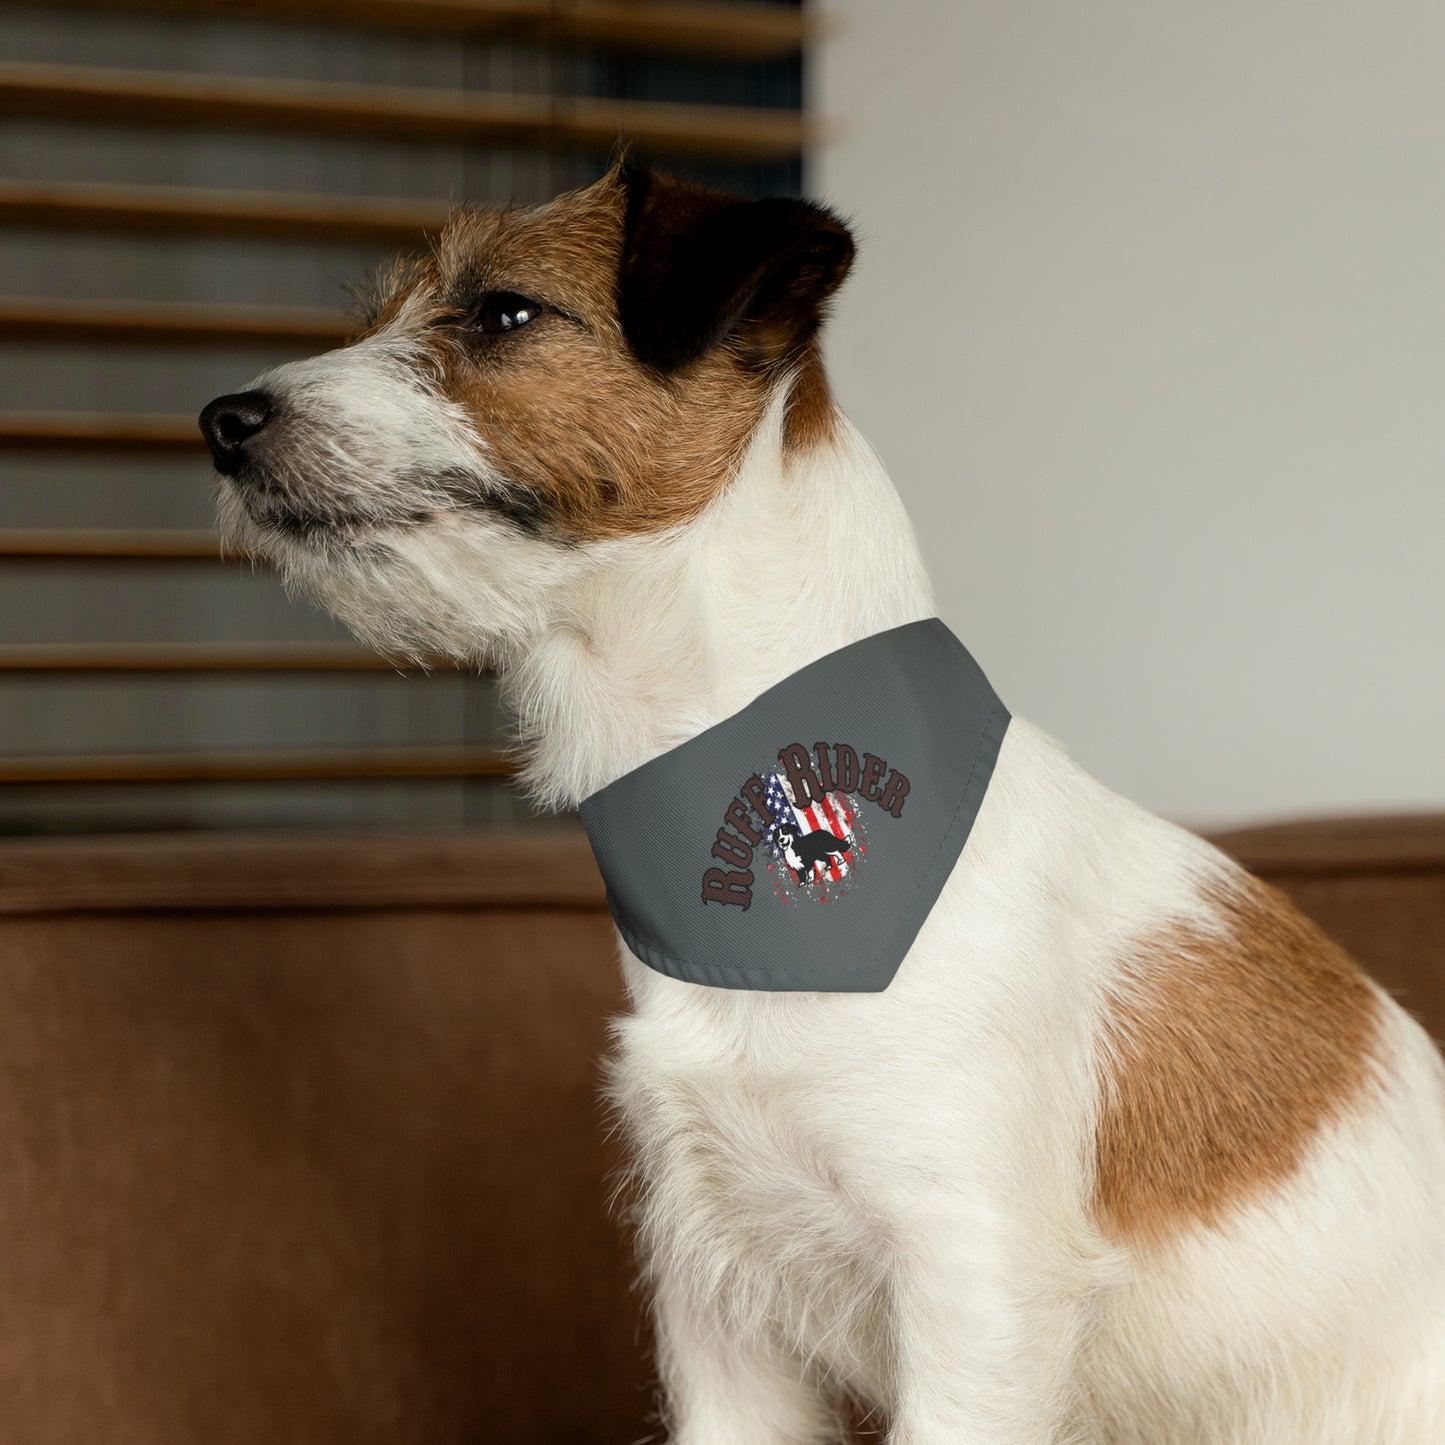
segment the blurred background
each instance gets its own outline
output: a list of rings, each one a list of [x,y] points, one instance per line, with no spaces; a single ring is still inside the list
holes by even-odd
[[[837,124],[837,140],[811,152],[807,180],[855,216],[864,246],[831,332],[830,368],[845,406],[881,450],[911,510],[940,586],[942,609],[1012,708],[1048,729],[1102,781],[1160,813],[1198,825],[1312,814],[1438,807],[1445,799],[1445,103],[1445,9],[1408,0],[1235,0],[1182,6],[1099,0],[1084,4],[842,0],[810,71],[812,104]]]

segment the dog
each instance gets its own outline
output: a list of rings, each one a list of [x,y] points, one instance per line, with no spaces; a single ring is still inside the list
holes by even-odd
[[[850,846],[828,830],[819,829],[800,835],[797,829],[780,825],[775,831],[775,836],[789,866],[795,873],[799,885],[806,885],[813,880],[816,865],[821,865],[825,871],[833,865],[833,859],[846,857]]]
[[[636,1158],[638,1240],[655,1321],[665,1421],[674,1445],[816,1445],[838,1439],[851,1401],[874,1410],[892,1445],[1421,1445],[1445,1441],[1445,1066],[1425,1032],[1280,896],[1200,839],[1109,793],[1036,728],[1013,719],[967,846],[896,977],[883,993],[761,993],[680,983],[622,952],[631,1013],[616,1023],[610,1089]],[[387,653],[492,665],[517,723],[526,783],[543,805],[566,807],[743,708],[763,691],[825,653],[936,611],[911,527],[881,462],[833,402],[820,358],[820,325],[855,253],[848,226],[827,208],[793,199],[740,200],[622,160],[598,184],[526,210],[458,212],[432,253],[387,275],[360,340],[320,357],[279,367],[203,411],[225,531]]]

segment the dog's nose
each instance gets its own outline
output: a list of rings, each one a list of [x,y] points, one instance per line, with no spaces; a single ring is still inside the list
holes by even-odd
[[[224,395],[210,402],[200,413],[199,424],[218,471],[227,476],[235,475],[240,469],[245,458],[246,442],[265,427],[272,414],[272,398],[263,391],[249,391],[243,393]]]

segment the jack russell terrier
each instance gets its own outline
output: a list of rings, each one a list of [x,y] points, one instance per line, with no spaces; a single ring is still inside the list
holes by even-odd
[[[866,990],[701,986],[622,953],[632,1013],[617,1023],[611,1089],[637,1161],[639,1241],[654,1307],[666,1422],[674,1445],[816,1445],[837,1440],[856,1401],[875,1411],[893,1445],[1438,1445],[1445,1440],[1445,1067],[1424,1031],[1279,895],[1198,838],[1110,794],[1033,727],[1014,719],[1003,735],[965,847],[952,849],[896,974]],[[432,253],[388,274],[361,339],[321,357],[279,367],[201,414],[219,474],[222,528],[385,652],[492,666],[519,725],[527,784],[543,805],[571,808],[701,739],[822,658],[933,617],[932,591],[908,520],[878,458],[833,403],[817,349],[821,320],[854,255],[848,228],[827,209],[792,199],[741,201],[623,161],[597,184],[529,210],[459,212]],[[847,877],[732,907],[695,896],[699,869],[677,869],[703,919],[868,917],[868,879],[886,866],[885,834],[926,807],[918,770],[901,755],[912,791],[870,809]],[[743,830],[724,844],[762,868],[784,806],[757,776],[726,814]],[[783,832],[813,828],[795,808]]]

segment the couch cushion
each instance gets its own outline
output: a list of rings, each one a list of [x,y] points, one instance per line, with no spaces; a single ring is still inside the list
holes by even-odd
[[[96,1439],[126,1445],[252,1445],[259,1441],[340,1442],[632,1442],[645,1434],[652,1401],[631,1264],[605,1203],[613,1169],[597,1090],[607,1017],[621,1005],[619,976],[600,888],[577,841],[209,839],[8,844],[0,848],[0,1379],[5,1438],[49,1445]]]

